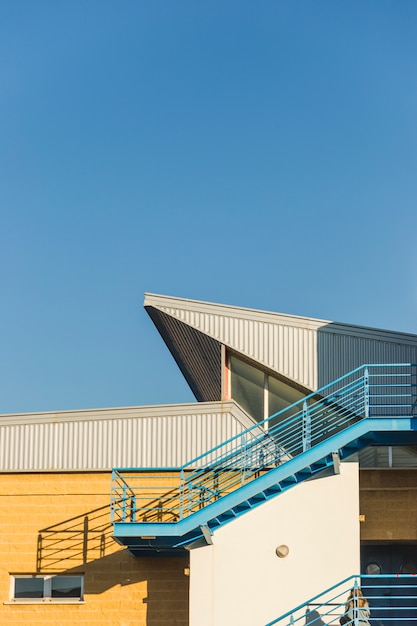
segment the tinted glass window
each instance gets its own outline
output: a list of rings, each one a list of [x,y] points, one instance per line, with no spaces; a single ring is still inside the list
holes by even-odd
[[[43,578],[35,578],[15,578],[15,591],[14,598],[44,598],[44,582]]]
[[[63,576],[61,577],[53,577],[51,581],[51,597],[72,597],[81,598],[81,578],[78,576]]]
[[[279,380],[269,376],[268,379],[268,394],[269,402],[268,415],[270,416],[284,409],[303,398],[304,394]],[[287,419],[291,415],[303,409],[301,404],[290,411],[287,411],[276,419],[271,420],[271,425],[280,419]]]
[[[238,403],[253,417],[259,421],[264,419],[263,413],[264,401],[264,384],[265,376],[263,372],[258,369],[231,355],[230,361],[231,373],[231,394],[233,399]]]

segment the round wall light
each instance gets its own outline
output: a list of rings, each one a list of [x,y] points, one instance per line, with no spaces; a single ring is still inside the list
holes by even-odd
[[[288,546],[283,544],[283,545],[278,546],[276,549],[276,555],[281,558],[284,558],[288,556],[289,552],[289,548]]]

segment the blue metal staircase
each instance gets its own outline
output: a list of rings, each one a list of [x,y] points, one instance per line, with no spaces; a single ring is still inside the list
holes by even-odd
[[[408,626],[417,625],[417,580],[415,575],[395,574],[387,574],[378,576],[360,575],[353,575],[296,607],[287,613],[270,622],[265,626],[339,626],[341,617],[347,619],[345,626],[360,626],[358,607],[360,602],[360,594],[358,589],[368,602],[370,614],[370,623],[374,626]],[[351,595],[350,605],[346,602]]]
[[[211,543],[212,532],[220,526],[305,480],[336,472],[340,461],[371,445],[417,445],[417,364],[380,364],[362,366],[308,396],[179,468],[159,470],[127,468],[113,470],[111,497],[112,521],[116,540],[136,554],[176,551],[205,543]]]

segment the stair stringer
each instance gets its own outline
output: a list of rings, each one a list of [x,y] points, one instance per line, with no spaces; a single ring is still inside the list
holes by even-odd
[[[384,417],[382,418],[365,418],[348,427],[278,466],[270,469],[263,474],[177,522],[115,522],[114,527],[114,537],[120,543],[127,546],[134,553],[169,551],[187,548],[193,544],[200,545],[207,532],[211,532],[257,506],[307,479],[317,477],[335,464],[332,453],[337,452],[343,461],[368,445],[401,445],[417,443],[417,417],[406,417],[396,418]]]

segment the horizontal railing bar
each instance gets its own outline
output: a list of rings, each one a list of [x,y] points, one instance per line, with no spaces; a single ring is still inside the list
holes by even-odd
[[[333,623],[333,619],[338,620],[342,614],[346,615],[347,594],[352,590],[352,580],[354,589],[361,588],[363,595],[369,599],[371,610],[371,617],[377,613],[376,620],[382,619],[386,621],[415,621],[408,615],[403,617],[401,614],[407,611],[415,611],[415,618],[417,622],[417,579],[415,575],[405,574],[382,574],[380,575],[355,575],[346,579],[317,595],[271,622],[267,626],[280,623],[291,624],[306,620],[305,623],[314,624],[312,616],[320,607],[324,608],[317,617],[318,623],[322,624],[322,618],[332,619],[327,624]],[[385,595],[373,595],[373,590],[385,590]],[[385,604],[376,604],[381,601],[390,602],[389,606]],[[410,594],[411,589],[415,590],[414,596]],[[336,595],[331,596],[334,591],[338,591]],[[375,585],[375,579],[381,582]],[[404,584],[406,580],[413,584]],[[409,602],[405,607],[402,602]],[[403,590],[409,592],[405,594],[401,593]],[[351,623],[355,623],[355,619],[351,619]],[[340,599],[339,604],[334,601]]]
[[[366,419],[365,402],[369,403],[369,415],[383,417],[395,411],[402,415],[411,407],[410,394],[402,392],[409,386],[410,373],[397,371],[402,368],[409,368],[411,364],[378,364],[361,366],[283,409],[259,423],[219,444],[215,448],[203,453],[180,467],[162,468],[117,468],[113,472],[112,507],[118,516],[138,518],[144,516],[180,514],[181,518],[213,502],[220,497],[247,483],[266,471],[281,464],[359,420]],[[167,479],[167,473],[172,472],[170,484],[158,481]],[[153,475],[159,472],[164,471],[164,478]]]

